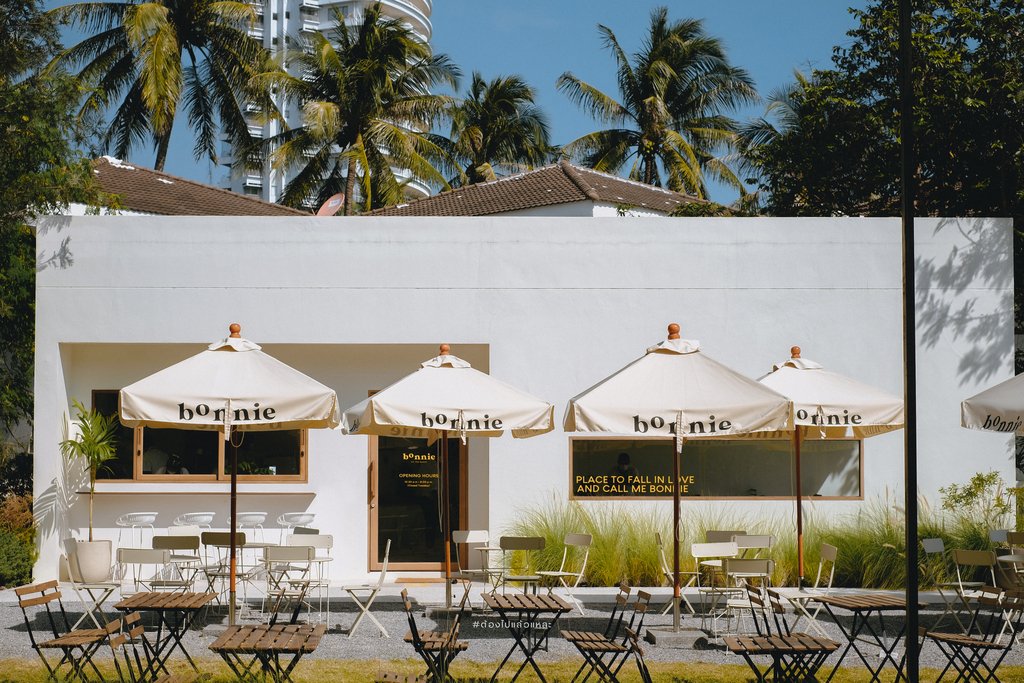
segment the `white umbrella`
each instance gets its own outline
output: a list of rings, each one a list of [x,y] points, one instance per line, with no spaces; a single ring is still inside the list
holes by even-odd
[[[553,405],[472,368],[468,362],[450,354],[450,346],[444,343],[440,348],[440,355],[422,363],[419,369],[343,412],[342,430],[348,434],[423,436],[441,440],[442,534],[445,552],[446,604],[451,606],[451,534],[449,514],[448,446],[449,433],[456,433],[464,439],[469,436],[497,437],[507,430],[516,438],[525,438],[549,432],[554,428]]]
[[[1018,375],[961,402],[961,425],[966,428],[1024,435],[1024,375]]]
[[[674,506],[674,627],[678,630],[681,589],[679,577],[680,540],[679,535],[680,500],[679,482],[679,461],[683,443],[686,439],[718,437],[764,431],[778,431],[787,428],[792,404],[785,397],[703,354],[698,341],[680,339],[678,324],[670,324],[668,340],[648,349],[646,354],[569,401],[563,428],[570,432],[599,432],[675,438],[673,502]]]
[[[336,394],[332,389],[262,352],[257,344],[240,337],[240,325],[231,324],[229,337],[209,345],[206,350],[123,388],[120,392],[120,419],[125,426],[223,431],[225,441],[231,443],[231,430],[248,431],[335,427],[340,423]],[[229,623],[234,624],[236,568],[235,528],[237,489],[237,447],[233,447],[231,458],[230,510],[231,518]]]
[[[761,378],[760,382],[793,401],[794,420],[790,430],[794,445],[799,580],[802,586],[804,571],[802,497],[801,480],[801,442],[808,438],[864,438],[902,428],[904,424],[904,405],[902,399],[842,375],[825,370],[819,363],[801,357],[801,347],[794,346],[791,350],[791,358],[774,366],[772,372]]]

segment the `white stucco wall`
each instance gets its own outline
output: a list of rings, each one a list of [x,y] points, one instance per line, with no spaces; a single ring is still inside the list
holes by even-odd
[[[64,218],[60,229],[41,229],[38,248],[45,256],[67,241],[71,265],[50,265],[37,276],[36,493],[42,525],[38,578],[55,574],[59,538],[84,525],[85,500],[52,501],[62,469],[57,443],[72,398],[87,399],[91,389],[116,388],[200,350],[235,321],[268,351],[336,389],[346,407],[410,371],[445,341],[477,366],[557,405],[559,418],[567,399],[641,354],[675,321],[713,357],[754,378],[764,374],[797,343],[808,358],[894,393],[902,393],[900,226],[896,219],[687,219],[506,217],[433,219],[365,218],[350,221],[307,218],[86,217]],[[958,401],[1013,374],[1011,227],[1009,220],[918,221],[920,490],[934,501],[939,487],[991,468],[1013,481],[1012,442],[1006,437],[960,429]],[[318,527],[336,538],[335,578],[363,575],[367,563],[366,439],[322,431],[311,435],[309,484],[244,485],[244,509],[316,511]],[[535,439],[470,443],[470,525],[502,533],[518,507],[568,494],[567,436],[559,431]],[[226,485],[106,484],[96,506],[100,537],[117,536],[111,520],[121,511],[160,510],[162,526],[184,510],[226,510]],[[902,496],[903,436],[899,432],[865,442],[865,497]],[[729,505],[738,510],[784,516],[793,509],[787,501],[686,501],[691,510]],[[856,509],[862,502],[815,502],[813,514],[836,514]]]

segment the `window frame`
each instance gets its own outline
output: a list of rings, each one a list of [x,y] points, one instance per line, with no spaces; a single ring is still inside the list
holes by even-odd
[[[568,497],[570,501],[673,501],[672,495],[656,496],[578,496],[574,494],[573,483],[574,479],[573,446],[574,441],[636,441],[641,439],[624,435],[595,435],[585,436],[571,435],[568,439],[567,463],[568,477]],[[851,437],[842,439],[828,439],[832,441],[858,441],[858,454],[859,496],[833,496],[803,495],[802,499],[806,501],[864,501],[864,438]],[[718,501],[792,501],[796,498],[795,494],[779,496],[760,495],[752,496],[708,496],[687,494],[681,496],[681,500]],[[713,441],[732,441],[754,443],[769,441],[792,441],[792,439],[740,438],[717,438]],[[655,438],[651,441],[671,441],[671,439],[659,439]],[[791,465],[794,460],[791,456]]]
[[[132,431],[132,478],[98,478],[97,482],[117,484],[132,483],[159,483],[192,482],[217,483],[230,481],[230,474],[224,474],[226,455],[225,440],[218,438],[216,473],[210,474],[142,474],[145,431],[146,427],[134,427]],[[293,430],[299,432],[299,474],[257,474],[237,474],[238,482],[269,484],[282,483],[308,483],[308,429]],[[118,389],[93,389],[91,393],[93,410],[96,406],[96,398],[98,394],[112,393],[119,394]],[[213,430],[187,430],[198,431],[213,432]]]

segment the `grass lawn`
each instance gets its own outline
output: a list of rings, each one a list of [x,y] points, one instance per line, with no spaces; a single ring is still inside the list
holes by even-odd
[[[296,683],[310,683],[328,681],[351,683],[372,683],[377,676],[386,671],[415,674],[423,673],[423,664],[414,660],[383,662],[376,660],[320,660],[306,659],[299,664],[294,675]],[[689,663],[649,663],[653,679],[657,683],[748,683],[754,677],[744,664],[728,665]],[[0,660],[0,683],[44,683],[46,679],[45,670],[36,662],[16,658],[16,660]],[[457,662],[452,666],[461,683],[487,683],[497,663],[484,664],[467,661]],[[551,664],[545,664],[542,669],[550,683],[567,683],[578,668],[578,662],[570,660]],[[205,659],[197,662],[201,670],[213,674],[210,683],[230,683],[235,680],[228,668],[219,660]],[[837,683],[852,683],[868,680],[866,670],[844,667],[833,680]],[[999,672],[1003,681],[1024,680],[1024,667],[1000,667]],[[640,683],[640,678],[630,662],[620,680],[624,683]],[[100,668],[105,675],[110,671],[109,680],[116,681],[110,662],[105,661]],[[924,669],[921,680],[935,680],[938,670]],[[515,668],[507,665],[499,681],[509,680]],[[537,677],[523,675],[520,680],[535,681]],[[178,667],[173,671],[185,673],[190,669]],[[882,677],[886,683],[893,680],[891,676]]]

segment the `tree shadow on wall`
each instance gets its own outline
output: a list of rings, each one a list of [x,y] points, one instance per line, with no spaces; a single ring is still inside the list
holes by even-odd
[[[1012,244],[1005,232],[978,218],[940,219],[933,232],[956,230],[966,243],[953,249],[944,262],[917,258],[916,267],[917,329],[920,343],[929,348],[935,347],[945,335],[951,335],[959,342],[970,345],[962,355],[956,372],[962,383],[985,381],[1005,366],[1007,347],[1006,314],[1013,311],[1013,263]],[[979,303],[975,290],[1005,290],[998,297],[996,310],[992,310],[988,301]]]

